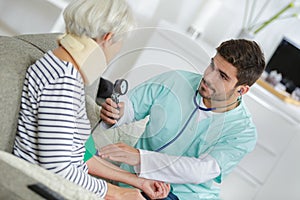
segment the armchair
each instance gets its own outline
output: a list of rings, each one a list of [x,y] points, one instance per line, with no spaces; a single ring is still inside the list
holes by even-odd
[[[42,34],[20,35],[11,37],[7,36],[0,36],[0,100],[1,104],[0,109],[1,113],[0,120],[0,132],[1,136],[0,143],[0,199],[41,199],[41,196],[30,190],[27,186],[31,184],[40,183],[44,184],[50,189],[58,194],[64,199],[99,199],[94,194],[59,176],[38,166],[27,162],[13,155],[12,153],[14,141],[17,129],[17,121],[20,104],[21,93],[27,67],[43,55],[47,51],[56,47],[57,45],[56,39],[59,33],[52,33],[50,34]],[[99,108],[93,101],[96,97],[99,82],[96,82],[86,90],[89,95],[87,98],[87,111],[93,127],[99,118]]]

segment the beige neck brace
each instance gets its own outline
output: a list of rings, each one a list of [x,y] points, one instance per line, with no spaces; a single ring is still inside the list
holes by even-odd
[[[60,38],[58,42],[65,48],[75,61],[79,68],[79,70],[83,78],[85,85],[91,85],[95,80],[99,78],[107,67],[106,58],[104,53],[102,49],[93,39],[86,37],[80,37],[69,34],[65,34]]]

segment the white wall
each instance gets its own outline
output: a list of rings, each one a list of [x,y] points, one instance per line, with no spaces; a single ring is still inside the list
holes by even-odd
[[[0,35],[11,35],[35,33],[42,33],[64,31],[64,26],[63,19],[61,14],[63,9],[71,0],[8,0],[0,0]]]
[[[64,31],[63,21],[61,15],[62,10],[67,3],[72,0],[31,0],[0,0],[0,35],[11,35],[25,33],[32,33],[51,32]],[[145,0],[127,0],[132,7],[140,27],[151,26],[165,26],[160,22],[164,21],[171,25],[179,31],[186,32],[189,27],[195,20],[199,13],[198,12],[207,1],[210,2],[213,0]],[[214,0],[222,3],[221,8],[217,10],[212,7],[208,13],[206,10],[206,15],[213,13],[214,15],[210,19],[206,20],[203,32],[201,38],[208,42],[212,47],[216,47],[221,41],[237,36],[242,27],[245,4],[247,0]],[[289,19],[279,20],[271,24],[253,38],[258,41],[262,46],[268,60],[284,35],[300,45],[300,22],[297,18]],[[265,19],[272,15],[285,5],[291,1],[287,0],[276,1],[266,0],[271,1],[265,9],[264,14],[261,19]],[[265,1],[265,0],[260,1],[257,1],[256,13]],[[249,0],[251,2],[256,0]]]
[[[206,1],[212,1],[210,0],[191,0],[187,1],[181,0],[153,0],[149,2],[149,0],[128,0],[134,9],[138,19],[140,26],[157,26],[162,20],[172,24],[181,31],[185,32],[193,22],[197,16],[199,11]],[[205,30],[201,37],[215,47],[222,41],[237,36],[242,27],[246,0],[219,0],[222,4],[221,7],[213,17],[206,23]],[[258,41],[262,46],[265,52],[267,60],[268,60],[284,35],[288,37],[293,41],[300,44],[300,20],[296,18],[292,18],[288,19],[284,19],[276,21],[256,35],[254,39]],[[278,11],[290,2],[290,0],[283,0],[279,1],[271,1],[265,9],[264,8],[263,14],[259,21],[267,19]],[[266,0],[257,1],[255,12],[258,12]],[[214,8],[211,8],[211,12],[215,12]],[[255,0],[250,0],[248,1],[252,2]]]

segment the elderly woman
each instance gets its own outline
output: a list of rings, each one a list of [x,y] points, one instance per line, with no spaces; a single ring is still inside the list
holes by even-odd
[[[159,182],[139,178],[135,175],[121,170],[104,161],[91,159],[84,163],[83,158],[85,151],[85,143],[91,132],[90,120],[87,118],[84,85],[89,85],[99,78],[105,69],[108,62],[114,57],[121,47],[120,35],[130,30],[134,23],[132,15],[125,1],[121,0],[74,0],[65,8],[64,15],[66,27],[66,33],[58,41],[59,47],[47,53],[27,69],[21,100],[21,107],[18,122],[18,130],[14,147],[14,154],[28,161],[60,175],[69,180],[106,199],[144,199],[138,189],[120,188],[88,174],[101,175],[105,178],[110,179],[118,177],[118,181],[122,181],[137,187],[145,192],[153,198],[165,197],[169,190],[169,185]]]

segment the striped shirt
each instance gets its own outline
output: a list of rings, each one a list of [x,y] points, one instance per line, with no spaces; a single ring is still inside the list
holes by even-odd
[[[88,174],[88,168],[86,164],[83,160],[85,149],[84,144],[90,133],[90,123],[87,117],[85,105],[85,96],[83,80],[80,74],[70,62],[65,62],[59,59],[50,51],[28,68],[24,82],[21,100],[21,106],[18,121],[18,128],[14,146],[14,154],[28,161],[60,175],[65,178],[97,194],[101,197],[104,197],[107,191],[107,183],[103,180],[93,177]]]

